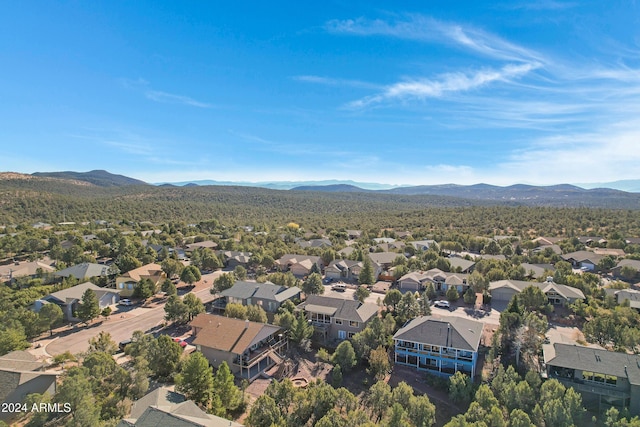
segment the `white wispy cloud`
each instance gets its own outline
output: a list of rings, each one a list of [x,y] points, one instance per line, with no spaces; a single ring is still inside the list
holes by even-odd
[[[498,70],[485,69],[470,74],[460,73],[448,73],[440,76],[434,80],[425,79],[399,82],[386,87],[382,93],[370,96],[352,102],[347,105],[356,109],[387,100],[402,100],[411,98],[422,100],[429,98],[439,98],[451,92],[458,92],[471,90],[497,81],[508,81],[523,75],[539,67],[539,64],[508,64]]]
[[[202,108],[210,108],[213,106],[211,104],[199,101],[187,96],[173,94],[165,92],[153,90],[148,90],[144,92],[144,93],[147,98],[157,102],[165,103],[180,104]]]
[[[477,53],[481,55],[503,60],[529,62],[533,61],[542,63],[546,61],[543,55],[533,50],[515,44],[477,28],[444,22],[433,18],[420,15],[409,15],[402,19],[387,21],[378,19],[372,20],[363,18],[344,20],[332,20],[326,23],[325,27],[328,32],[339,34],[348,34],[364,36],[385,36],[427,42],[445,42],[459,46]]]
[[[299,81],[309,83],[319,84],[329,86],[345,86],[358,88],[373,89],[380,89],[381,85],[376,84],[363,81],[359,80],[347,79],[332,78],[328,77],[311,75],[301,75],[299,76],[294,76],[293,79]]]
[[[529,1],[520,3],[516,2],[506,4],[502,5],[503,8],[508,9],[516,10],[520,9],[527,10],[562,10],[576,7],[580,4],[576,2],[564,2],[552,0],[539,0],[537,1]]]
[[[129,89],[140,91],[146,98],[159,103],[179,104],[201,108],[213,108],[212,104],[200,101],[188,96],[170,93],[163,91],[156,90],[151,87],[149,82],[143,79],[132,80],[130,79],[121,79],[120,81],[123,86]]]

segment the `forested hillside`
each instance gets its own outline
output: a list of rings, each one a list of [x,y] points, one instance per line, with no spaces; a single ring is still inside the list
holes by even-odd
[[[177,221],[195,222],[215,218],[230,224],[283,224],[293,220],[308,227],[405,228],[427,233],[445,229],[477,234],[512,233],[523,235],[531,230],[538,234],[561,235],[599,230],[603,232],[612,227],[628,235],[640,235],[640,219],[636,210],[591,209],[579,207],[565,208],[521,206],[515,203],[499,203],[440,196],[415,195],[411,196],[364,193],[331,193],[296,191],[283,191],[246,187],[213,186],[197,187],[166,187],[142,186],[100,187],[81,182],[13,174],[0,180],[0,225],[19,224],[38,221],[57,223],[64,220],[78,222],[100,219],[111,221],[119,220],[164,222]]]

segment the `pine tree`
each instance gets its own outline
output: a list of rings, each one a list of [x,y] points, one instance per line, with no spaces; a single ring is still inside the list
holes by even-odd
[[[179,392],[184,393],[187,398],[206,408],[209,407],[214,391],[214,377],[208,361],[200,352],[194,352],[185,361],[183,367],[182,372],[175,377],[176,389]]]
[[[96,293],[91,289],[87,289],[83,294],[82,298],[81,303],[77,311],[77,317],[84,322],[88,322],[96,318],[100,315],[100,309],[99,304]]]
[[[360,273],[358,278],[359,280],[359,284],[369,285],[373,284],[375,280],[373,266],[371,260],[366,256],[363,261],[363,267]]]
[[[229,368],[226,362],[222,362],[215,375],[213,382],[215,393],[219,396],[222,406],[227,412],[235,410],[242,402],[242,391],[234,384],[234,377]]]

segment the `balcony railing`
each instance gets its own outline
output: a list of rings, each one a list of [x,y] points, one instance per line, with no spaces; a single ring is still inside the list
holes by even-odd
[[[269,344],[267,343],[257,349],[252,351],[247,355],[241,355],[237,356],[234,363],[237,365],[246,367],[254,364],[258,361],[266,357],[269,352],[273,350],[278,353],[280,349],[286,345],[287,340],[284,338]]]
[[[613,390],[611,385],[607,386],[603,384],[591,382],[586,382],[582,380],[568,378],[551,374],[549,377],[557,379],[563,383],[573,388],[579,392],[586,392],[618,398],[624,399],[630,397],[630,393],[626,391]]]

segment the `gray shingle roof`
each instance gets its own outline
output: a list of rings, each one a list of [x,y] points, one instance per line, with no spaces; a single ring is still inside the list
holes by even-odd
[[[193,401],[187,399],[181,394],[171,391],[164,387],[160,387],[138,400],[133,405],[130,417],[119,424],[124,426],[131,425],[145,427],[170,426],[181,427],[199,426],[208,427],[242,427],[242,425],[217,416],[208,414],[200,409]]]
[[[307,306],[316,306],[335,309],[334,317],[351,321],[366,322],[378,313],[378,307],[376,304],[368,303],[362,303],[358,301],[339,298],[326,297],[317,295],[309,295],[305,302],[301,303],[297,308],[304,308]]]
[[[556,356],[547,361],[547,365],[594,372],[609,375],[614,375],[620,378],[628,378],[630,384],[636,385],[640,385],[640,356],[575,345],[555,343],[553,346]]]
[[[430,316],[422,316],[412,320],[395,333],[394,339],[453,348],[470,351],[478,351],[483,328],[483,324],[479,322],[457,317],[447,317],[437,318]]]
[[[255,298],[280,302],[293,297],[301,292],[301,289],[295,286],[290,288],[276,285],[270,282],[261,283],[253,282],[238,281],[230,288],[225,290],[220,293],[222,296],[242,299]]]
[[[58,277],[68,277],[72,275],[76,278],[80,279],[101,276],[107,276],[109,271],[109,267],[105,265],[101,264],[91,263],[81,263],[56,272],[54,275]]]
[[[541,282],[543,283],[508,279],[506,280],[501,280],[489,283],[489,291],[504,287],[508,287],[517,291],[518,292],[522,292],[527,286],[535,286],[542,290],[543,294],[551,290],[555,290],[559,294],[565,298],[584,299],[585,297],[582,291],[576,288],[551,282]]]

